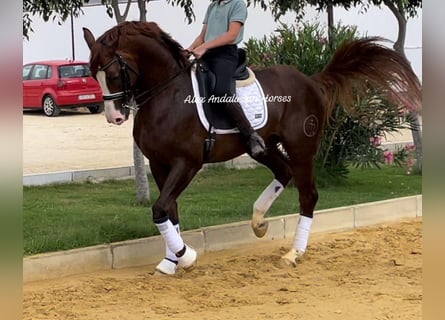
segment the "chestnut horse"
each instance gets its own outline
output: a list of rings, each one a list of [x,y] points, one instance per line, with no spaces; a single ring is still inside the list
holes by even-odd
[[[153,219],[165,241],[166,256],[155,269],[164,274],[174,274],[178,268],[191,269],[197,262],[197,252],[186,244],[180,235],[177,199],[205,163],[223,162],[241,155],[247,151],[239,133],[216,134],[213,147],[208,153],[204,152],[208,130],[201,124],[195,103],[186,102],[186,97],[194,95],[190,70],[193,64],[186,51],[154,22],[124,22],[108,30],[96,40],[90,30],[83,28],[85,40],[91,50],[90,63],[92,74],[99,82],[103,91],[105,103],[105,114],[108,122],[119,125],[128,119],[131,106],[135,104],[140,105],[134,121],[133,135],[136,143],[148,159],[151,172],[160,191],[159,197],[152,206]],[[375,37],[349,41],[338,48],[332,59],[322,72],[311,76],[305,75],[292,66],[282,65],[256,70],[254,73],[265,95],[277,97],[291,97],[291,99],[277,99],[267,103],[268,115],[267,123],[258,131],[266,143],[266,153],[254,159],[273,171],[274,178],[253,205],[252,227],[257,237],[262,237],[266,232],[268,225],[264,217],[273,202],[293,178],[299,193],[300,217],[295,233],[292,248],[282,258],[287,264],[295,266],[306,249],[318,194],[314,179],[314,159],[326,124],[336,103],[353,111],[355,95],[370,88],[380,89],[394,102],[420,106],[421,92],[420,84],[408,61],[393,50],[375,43],[384,39]]]

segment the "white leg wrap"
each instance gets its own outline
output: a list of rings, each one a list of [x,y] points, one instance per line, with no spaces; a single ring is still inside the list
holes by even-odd
[[[179,257],[178,266],[183,268],[187,271],[191,270],[195,267],[197,259],[197,252],[192,248],[187,245],[186,246],[186,250],[183,256]]]
[[[176,272],[178,262],[178,258],[176,257],[175,253],[172,252],[167,245],[166,243],[165,245],[165,258],[156,266],[156,270],[161,273],[164,274],[170,275],[174,275]],[[180,233],[179,225],[173,225],[176,230],[179,235]]]
[[[175,253],[171,251],[167,245],[165,245],[165,257],[172,261],[178,261],[178,259],[175,254]],[[180,235],[180,232],[179,225],[173,225],[173,226],[178,234]]]
[[[256,217],[263,218],[268,209],[269,209],[277,197],[281,194],[284,189],[284,187],[278,180],[274,179],[255,202],[253,207],[254,211],[253,216],[253,220]]]
[[[306,250],[310,233],[313,219],[303,216],[300,215],[299,221],[297,226],[294,240],[293,245],[293,249],[294,249],[298,252],[304,253]]]
[[[180,251],[184,247],[184,243],[182,238],[175,228],[170,220],[168,220],[165,222],[160,224],[156,224],[160,232],[163,237],[166,244],[166,245],[171,252],[176,253]]]

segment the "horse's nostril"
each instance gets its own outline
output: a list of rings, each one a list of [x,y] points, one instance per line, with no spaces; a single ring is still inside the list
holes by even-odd
[[[118,124],[123,122],[124,121],[123,118],[116,118],[115,121],[115,123],[119,123]]]

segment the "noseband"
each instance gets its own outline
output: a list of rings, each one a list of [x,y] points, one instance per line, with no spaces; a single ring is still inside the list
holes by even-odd
[[[163,89],[173,80],[183,72],[189,69],[196,63],[198,59],[193,59],[189,64],[182,68],[174,75],[165,81],[160,83],[153,87],[135,96],[135,91],[131,84],[130,77],[128,70],[134,73],[140,78],[140,74],[132,66],[128,64],[122,56],[116,54],[116,57],[102,67],[99,68],[99,71],[104,71],[115,63],[119,63],[120,67],[120,75],[123,86],[123,90],[115,93],[103,95],[103,99],[109,101],[122,100],[123,102],[122,107],[137,111],[139,107],[147,102]],[[148,96],[142,102],[136,103],[141,97]]]
[[[130,65],[129,65],[121,55],[115,55],[117,56],[98,70],[100,71],[104,71],[106,70],[115,63],[119,63],[120,69],[120,75],[123,87],[123,91],[118,92],[110,94],[104,94],[103,97],[104,101],[106,100],[110,101],[121,100],[123,101],[123,107],[133,110],[138,110],[129,104],[131,104],[132,97],[134,97],[134,93],[132,87],[130,77],[128,70],[134,73],[139,77],[140,76],[137,70],[136,70]]]

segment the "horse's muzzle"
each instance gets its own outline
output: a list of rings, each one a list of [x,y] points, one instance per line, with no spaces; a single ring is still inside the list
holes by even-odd
[[[120,109],[116,109],[114,104],[113,102],[109,103],[108,101],[105,101],[105,115],[108,123],[119,125],[123,124],[129,117],[129,110],[125,109],[121,110]]]
[[[115,121],[111,122],[116,125],[120,125],[124,123],[126,120],[126,118],[125,120],[122,116],[122,118],[117,118],[113,120]]]

